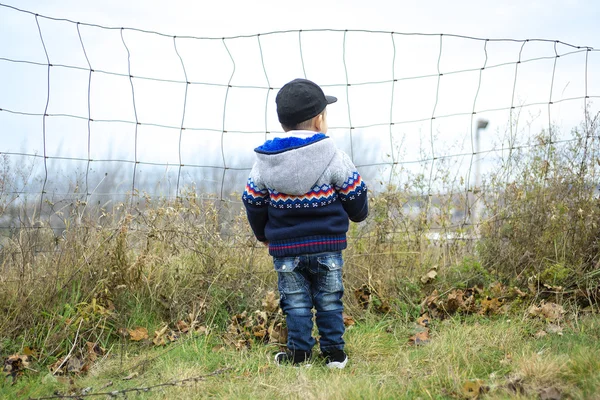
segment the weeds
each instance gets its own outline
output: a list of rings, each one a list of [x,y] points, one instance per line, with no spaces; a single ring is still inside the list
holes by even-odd
[[[534,139],[539,143],[527,152],[515,149],[506,161],[511,167],[508,181],[506,167],[487,177],[490,186],[480,196],[485,208],[480,225],[467,223],[470,210],[460,208],[472,203],[474,193],[456,190],[460,177],[451,177],[442,161],[431,175],[449,194],[432,197],[424,174],[411,175],[405,185],[392,186],[371,197],[371,215],[366,223],[351,226],[345,260],[346,311],[356,333],[366,320],[374,323],[360,335],[351,336],[357,351],[356,361],[369,365],[381,359],[398,371],[417,371],[427,377],[416,383],[392,377],[374,367],[383,382],[392,382],[391,387],[408,387],[408,393],[425,393],[427,386],[456,397],[467,381],[473,379],[465,390],[478,391],[495,382],[491,374],[506,376],[518,370],[520,377],[499,390],[533,392],[558,379],[568,383],[555,389],[592,394],[597,375],[584,376],[582,365],[594,367],[593,359],[584,354],[532,357],[528,346],[518,340],[552,329],[536,326],[534,332],[525,333],[526,325],[501,325],[502,333],[495,336],[484,328],[453,325],[458,320],[480,314],[491,318],[522,313],[557,323],[543,308],[551,303],[568,310],[596,311],[600,288],[599,262],[600,214],[597,190],[598,116],[589,119],[584,129],[573,132],[575,140],[562,146],[551,133],[542,132]],[[282,343],[284,324],[273,305],[260,304],[276,286],[276,277],[266,250],[254,241],[243,211],[235,204],[199,198],[194,188],[187,188],[177,200],[161,199],[138,193],[120,203],[91,206],[82,196],[79,200],[46,202],[43,208],[50,216],[44,220],[26,200],[7,196],[24,178],[0,162],[0,218],[9,222],[0,239],[0,350],[3,356],[27,354],[28,359],[12,359],[11,363],[51,371],[52,375],[93,370],[96,361],[113,353],[123,369],[127,358],[144,349],[164,346],[185,336],[185,343],[202,341],[187,332],[206,334],[205,346],[229,345],[251,352],[256,369],[261,370],[265,349]],[[389,346],[400,346],[404,351],[413,332],[407,327],[426,311],[433,321],[425,340],[433,345],[395,354]],[[364,381],[358,392],[367,397],[385,395],[376,384]],[[381,320],[392,316],[395,322],[382,333],[372,315]],[[132,344],[131,333],[143,327],[148,333]],[[516,346],[528,351],[526,359],[506,350]],[[310,373],[300,386],[313,390]],[[300,392],[273,391],[280,395],[300,396]],[[489,342],[480,342],[469,335],[485,335]],[[217,362],[201,351],[202,357]]]

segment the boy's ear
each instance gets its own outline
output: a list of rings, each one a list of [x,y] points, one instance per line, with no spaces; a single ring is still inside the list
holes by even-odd
[[[323,127],[324,117],[323,113],[321,113],[314,118],[314,121],[313,125],[316,130],[316,131],[320,132],[321,131]]]

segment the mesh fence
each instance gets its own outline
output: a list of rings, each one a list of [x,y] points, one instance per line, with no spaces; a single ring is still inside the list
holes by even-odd
[[[101,207],[146,196],[176,199],[191,190],[200,197],[240,205],[239,196],[253,162],[253,149],[265,140],[283,135],[275,110],[275,93],[286,82],[299,76],[313,80],[340,100],[328,109],[329,134],[351,157],[375,193],[392,186],[406,191],[410,203],[420,208],[445,197],[462,196],[453,220],[457,225],[472,224],[478,198],[491,189],[488,176],[502,170],[503,186],[511,183],[515,151],[576,144],[576,131],[584,128],[596,111],[594,100],[600,98],[600,56],[595,48],[542,39],[488,39],[455,35],[345,30],[282,31],[243,36],[217,38],[180,36],[129,28],[103,26],[50,17],[0,4],[0,14],[6,23],[0,30],[0,155],[2,159],[2,227],[52,227],[52,216],[76,200]],[[37,204],[28,220],[15,210],[26,204]],[[535,140],[539,131],[548,133],[549,140]],[[46,218],[48,224],[35,223]]]

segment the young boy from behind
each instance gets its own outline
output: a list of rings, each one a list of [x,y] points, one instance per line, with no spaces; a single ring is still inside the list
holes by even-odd
[[[316,340],[312,337],[313,319],[312,308],[316,308],[316,322],[320,337],[320,349],[329,368],[344,368],[348,360],[344,347],[343,335],[345,330],[343,318],[342,250],[347,247],[346,238],[350,220],[357,222],[363,221],[368,215],[367,189],[349,156],[337,148],[331,138],[327,137],[327,105],[338,101],[335,97],[325,95],[319,86],[307,79],[296,79],[283,86],[276,97],[278,117],[287,137],[270,139],[255,149],[256,159],[242,197],[251,227],[257,239],[267,245],[277,273],[281,307],[286,317],[288,332],[287,351],[275,355],[277,364],[298,364],[309,360]]]

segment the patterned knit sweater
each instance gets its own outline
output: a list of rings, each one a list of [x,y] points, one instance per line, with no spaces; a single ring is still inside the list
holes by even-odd
[[[363,221],[368,213],[367,188],[356,168],[347,154],[335,147],[333,140],[321,133],[303,138],[294,137],[276,138],[266,142],[255,150],[257,158],[249,177],[242,198],[249,222],[258,241],[269,241],[269,253],[273,256],[286,256],[342,250],[346,248],[346,235],[349,225],[349,219],[355,222]]]

